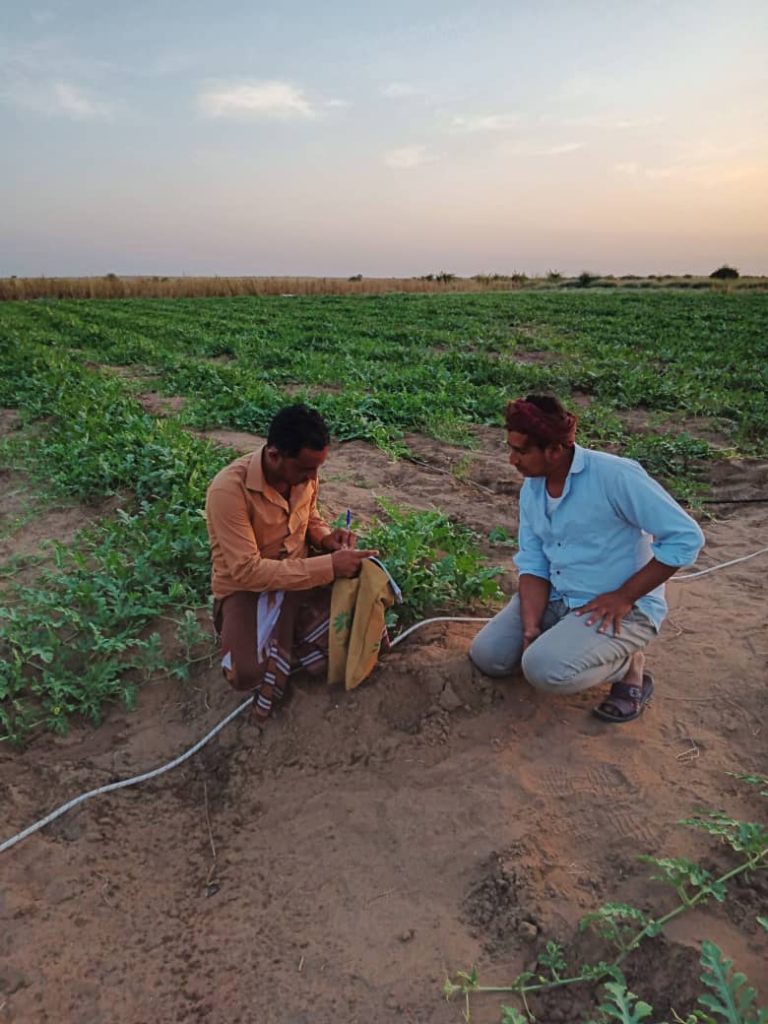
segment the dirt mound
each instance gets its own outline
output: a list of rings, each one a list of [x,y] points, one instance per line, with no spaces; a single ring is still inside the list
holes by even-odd
[[[481,862],[478,879],[470,887],[463,902],[463,915],[474,935],[482,940],[484,950],[492,956],[509,952],[524,943],[536,939],[541,930],[541,913],[535,893],[535,884],[540,873],[537,863],[525,854],[525,844],[517,843],[501,853],[493,852]]]

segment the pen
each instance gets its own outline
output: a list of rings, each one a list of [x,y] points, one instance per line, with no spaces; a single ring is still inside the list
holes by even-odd
[[[346,511],[346,524],[347,538],[345,546],[349,547],[350,539],[350,535],[352,519],[352,511],[348,508]]]

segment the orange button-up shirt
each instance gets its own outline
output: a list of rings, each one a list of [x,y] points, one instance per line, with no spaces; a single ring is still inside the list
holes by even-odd
[[[289,499],[283,497],[265,480],[262,464],[263,447],[254,453],[241,457],[219,472],[208,487],[206,503],[207,524],[212,556],[212,590],[215,598],[221,599],[237,591],[303,590],[331,583],[334,577],[331,554],[308,558],[308,541],[316,545],[332,530],[319,515],[317,508],[318,478],[291,488]]]

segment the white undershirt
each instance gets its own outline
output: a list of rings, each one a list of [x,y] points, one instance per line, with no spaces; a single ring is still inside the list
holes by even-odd
[[[546,513],[550,518],[561,502],[563,496],[555,498],[550,496],[548,492],[545,489],[546,499]]]

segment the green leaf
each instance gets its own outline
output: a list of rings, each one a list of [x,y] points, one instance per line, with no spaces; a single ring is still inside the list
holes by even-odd
[[[505,527],[498,525],[490,529],[487,536],[490,544],[500,546],[513,547],[517,547],[517,541],[515,537],[509,533]]]
[[[715,879],[711,873],[696,863],[684,858],[657,858],[641,854],[639,860],[656,866],[658,871],[650,876],[652,880],[660,881],[670,885],[678,892],[683,903],[689,904],[694,897],[699,902],[711,895],[721,903],[727,894],[725,884]]]
[[[450,999],[457,993],[466,994],[477,989],[478,981],[478,970],[475,964],[470,971],[457,971],[452,979],[447,977],[443,987],[443,992],[447,1000]]]
[[[599,1009],[607,1020],[621,1022],[621,1024],[640,1024],[652,1014],[652,1007],[627,989],[625,985],[617,982],[607,982],[604,987],[607,995],[607,1000],[599,1005]]]
[[[745,853],[751,858],[765,857],[768,852],[768,828],[758,823],[743,822],[732,818],[720,811],[712,811],[679,822],[689,827],[696,828],[724,841],[736,852]]]
[[[500,1024],[529,1024],[528,1019],[519,1012],[516,1008],[504,1005],[501,1006],[502,1014]]]
[[[626,950],[628,943],[633,942],[639,931],[649,936],[658,934],[659,926],[640,909],[628,904],[609,903],[583,917],[579,923],[579,929],[583,931],[589,928],[602,938],[614,944],[620,950]]]
[[[579,975],[586,980],[601,981],[608,977],[626,987],[624,975],[620,968],[614,964],[607,963],[606,961],[600,961],[594,964],[588,964],[582,965],[579,969]]]
[[[450,1001],[454,996],[462,991],[461,985],[454,983],[450,978],[446,978],[443,987],[443,994],[447,1002]]]
[[[768,1011],[758,1009],[755,1005],[756,991],[748,985],[744,974],[732,971],[733,961],[725,958],[721,950],[710,941],[704,939],[700,961],[704,969],[700,979],[712,991],[699,996],[698,1002],[708,1010],[720,1017],[725,1024],[763,1024],[768,1018]]]
[[[768,777],[760,774],[749,773],[727,772],[727,774],[751,785],[758,787],[761,796],[768,797]]]
[[[549,970],[553,980],[558,981],[567,967],[563,947],[556,942],[550,940],[546,944],[545,950],[540,953],[538,957],[538,965],[543,968]]]

